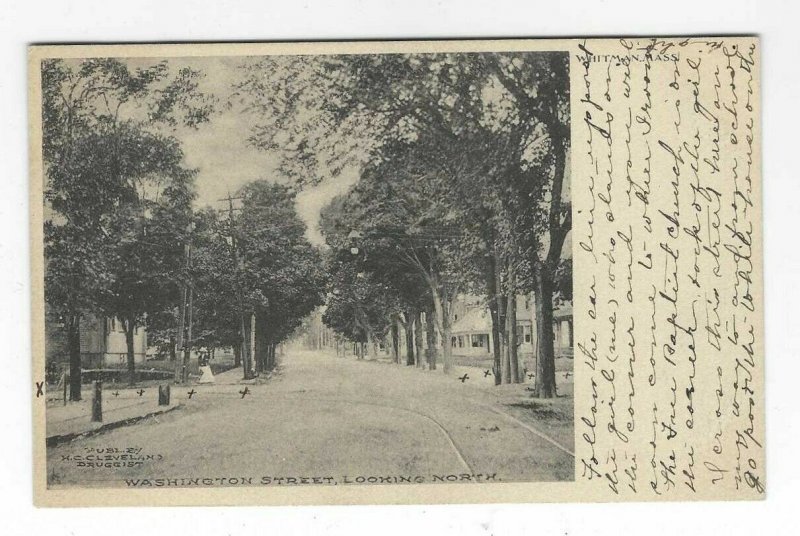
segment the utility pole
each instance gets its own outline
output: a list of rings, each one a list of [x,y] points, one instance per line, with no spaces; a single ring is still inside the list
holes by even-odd
[[[233,199],[242,199],[232,197],[229,192],[227,198],[219,200],[222,201],[228,200],[228,218],[231,253],[235,271],[236,291],[239,306],[240,324],[240,335],[241,353],[244,379],[250,379],[251,377],[253,344],[248,349],[248,340],[246,322],[241,285],[240,274],[241,265],[238,252],[238,247],[234,230],[234,214]]]
[[[188,372],[191,354],[192,344],[193,305],[193,289],[190,281],[187,281],[188,305],[188,311],[186,315],[187,321],[187,333],[185,343],[184,341],[185,347],[183,360],[182,381],[185,384],[188,380]],[[188,266],[190,270],[192,258],[191,251],[191,244],[188,245]],[[187,273],[187,278],[189,277]]]
[[[189,332],[187,335],[187,304],[189,308],[189,325],[191,325],[191,291],[189,281],[189,273],[191,262],[191,239],[192,225],[190,222],[186,229],[186,239],[184,245],[184,272],[181,284],[182,289],[181,291],[182,297],[179,312],[179,321],[177,337],[177,344],[178,352],[183,352],[184,356],[180,370],[180,378],[183,383],[188,380],[188,341],[191,337],[191,327],[189,327]]]
[[[255,364],[256,354],[256,315],[254,312],[251,314],[250,327],[250,354],[249,365]]]

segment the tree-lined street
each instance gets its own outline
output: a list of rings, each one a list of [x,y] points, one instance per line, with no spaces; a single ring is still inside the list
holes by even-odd
[[[64,408],[48,412],[50,429],[81,430],[61,419],[82,419],[103,433],[50,449],[50,483],[119,483],[122,476],[142,478],[270,474],[371,475],[491,474],[504,481],[571,479],[572,475],[571,352],[556,356],[557,307],[565,307],[571,335],[572,265],[567,239],[570,232],[568,59],[564,53],[301,56],[148,61],[119,59],[47,60],[42,65],[45,184],[45,282],[49,385],[64,389]],[[123,428],[100,429],[101,400],[156,387],[171,385],[179,409],[158,415],[126,408]],[[102,444],[133,446],[159,456],[149,464],[88,473],[61,454],[74,448],[99,448]],[[234,183],[235,170],[218,166],[228,152],[262,158],[263,168]],[[301,200],[326,185],[334,187],[311,214]],[[211,198],[198,194],[202,178],[226,193]],[[459,314],[480,319],[457,333]],[[214,358],[232,351],[232,370]],[[125,350],[111,348],[121,330]],[[91,377],[91,406],[84,390]]]

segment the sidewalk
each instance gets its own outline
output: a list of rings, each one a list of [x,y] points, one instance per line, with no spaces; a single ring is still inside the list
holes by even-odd
[[[140,389],[122,389],[114,388],[104,389],[102,395],[102,422],[91,422],[92,401],[90,392],[81,402],[70,402],[66,405],[57,404],[48,406],[46,410],[46,433],[48,444],[69,437],[121,425],[126,422],[140,419],[174,409],[178,406],[177,397],[173,395],[168,406],[158,406],[158,387],[152,387]]]
[[[449,376],[460,381],[466,373],[466,377],[462,383],[485,389],[497,390],[491,362],[481,367],[468,365],[454,364],[451,368]],[[573,361],[564,359],[556,363],[556,382],[559,394],[572,396],[574,380],[574,374],[572,370]],[[428,371],[427,367],[420,367],[405,365],[405,361],[397,365],[390,356],[384,354],[374,358],[364,360],[364,362],[371,362],[402,367],[412,370]],[[522,384],[508,384],[511,385],[523,385],[532,388],[534,381],[533,371],[526,371],[525,378]],[[443,365],[440,358],[437,364],[439,373]],[[354,359],[351,355],[345,359]],[[499,388],[505,388],[505,384]]]

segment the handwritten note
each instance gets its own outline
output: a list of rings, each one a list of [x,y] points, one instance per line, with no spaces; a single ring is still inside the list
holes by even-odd
[[[758,41],[748,38],[715,39],[583,41],[572,59],[572,125],[575,281],[576,479],[621,499],[757,498],[765,493],[761,265]]]

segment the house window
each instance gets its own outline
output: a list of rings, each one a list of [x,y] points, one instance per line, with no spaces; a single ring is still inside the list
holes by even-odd
[[[111,320],[111,331],[116,331],[116,321],[115,317],[112,317]]]
[[[464,344],[463,336],[458,336],[458,346],[459,348],[463,348]]]
[[[524,337],[525,343],[531,343],[532,339],[531,328],[526,328],[525,331],[525,339]]]
[[[569,348],[573,348],[574,344],[573,333],[573,324],[572,320],[568,320],[567,322],[567,326],[569,338]]]
[[[457,340],[455,336],[453,336],[451,341],[451,345],[454,349],[455,348],[457,344]]]
[[[471,344],[473,348],[481,348],[488,347],[488,334],[475,334],[471,336]]]

